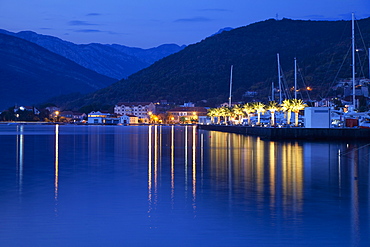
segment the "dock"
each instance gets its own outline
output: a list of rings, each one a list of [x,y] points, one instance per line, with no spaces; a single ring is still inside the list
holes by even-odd
[[[244,126],[222,125],[198,125],[198,128],[203,130],[218,131],[242,134],[247,135],[258,136],[264,139],[279,140],[289,140],[293,139],[304,140],[370,140],[370,129],[360,128],[315,128],[293,127],[285,127],[281,128],[275,127],[256,127]]]

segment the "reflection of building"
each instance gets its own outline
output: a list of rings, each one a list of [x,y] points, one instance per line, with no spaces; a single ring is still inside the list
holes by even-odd
[[[203,171],[198,168],[197,167],[197,157],[198,151],[197,147],[198,139],[197,130],[195,125],[191,126],[181,127],[181,131],[176,131],[174,125],[169,127],[158,125],[153,126],[149,124],[148,129],[148,171],[148,211],[149,217],[156,210],[158,201],[160,201],[158,197],[162,193],[158,193],[158,189],[163,178],[167,178],[169,171],[171,189],[170,193],[171,203],[173,206],[175,203],[175,197],[176,191],[181,194],[185,192],[187,195],[191,195],[192,199],[192,208],[196,214],[197,177],[203,176]],[[163,156],[168,154],[170,155],[170,165],[169,167],[162,164]],[[177,158],[181,156],[184,160],[184,162],[176,162]],[[169,154],[163,151],[164,148],[169,148]],[[176,173],[178,177],[176,180]]]
[[[17,168],[19,184],[19,191],[21,194],[23,187],[23,175],[24,155],[24,126],[22,125],[18,126],[17,127],[17,137],[16,141],[17,147],[17,152],[16,156]]]
[[[138,117],[140,122],[149,122],[150,115],[155,113],[155,106],[153,103],[149,102],[121,102],[117,104],[116,104],[114,108],[114,113],[118,115],[134,115]]]
[[[176,122],[185,122],[193,120],[197,121],[198,117],[201,116],[206,116],[207,114],[207,109],[203,107],[177,107],[166,112],[169,114],[173,117],[173,121]]]
[[[242,135],[218,132],[212,132],[211,137],[207,139],[204,145],[209,147],[204,149],[209,151],[208,157],[210,157],[209,164],[211,164],[211,176],[217,181],[214,186],[221,189],[228,188],[232,196],[235,187],[238,192],[244,191],[245,195],[252,195],[258,203],[264,200],[270,200],[268,204],[272,214],[277,213],[277,210],[283,210],[284,214],[290,217],[302,210],[302,202],[304,187],[303,179],[304,171],[303,148],[297,143],[267,142],[255,137]]]

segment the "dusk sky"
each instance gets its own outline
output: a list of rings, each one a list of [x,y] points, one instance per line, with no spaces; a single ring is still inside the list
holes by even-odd
[[[186,45],[198,42],[222,28],[229,27],[235,28],[272,18],[284,18],[310,20],[349,20],[353,11],[358,19],[370,17],[370,0],[262,0],[258,1],[254,0],[215,0],[211,1],[197,0],[178,1],[160,0],[138,0],[130,1],[106,0],[102,1],[92,0],[0,0],[0,28],[15,32],[29,30],[42,34],[55,36],[65,40],[80,44],[97,42],[110,44],[114,43],[134,47],[149,48],[163,44],[174,43],[181,45]]]

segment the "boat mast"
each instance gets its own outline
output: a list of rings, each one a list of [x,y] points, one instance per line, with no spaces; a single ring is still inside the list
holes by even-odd
[[[229,98],[229,107],[231,107],[231,100],[232,86],[232,77],[233,69],[233,65],[231,65],[230,81],[230,85]]]
[[[275,101],[274,96],[274,82],[272,82],[272,94],[271,101]]]
[[[355,33],[354,18],[354,13],[352,13],[352,83],[353,91],[352,89],[353,99],[353,105],[354,109],[356,109],[355,88],[355,38],[354,31]]]
[[[294,61],[294,72],[295,70],[294,77],[294,83],[295,81],[294,90],[295,90],[294,93],[294,98],[297,99],[297,61],[295,56]]]
[[[279,102],[281,105],[282,101],[282,93],[281,78],[281,71],[280,64],[279,53],[277,53],[278,69],[278,73],[279,89]]]

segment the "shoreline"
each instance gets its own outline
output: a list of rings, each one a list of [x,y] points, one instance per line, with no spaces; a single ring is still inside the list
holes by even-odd
[[[354,128],[309,128],[293,127],[289,128],[267,127],[234,126],[216,125],[198,125],[198,129],[234,133],[261,137],[262,139],[281,140],[348,140],[370,140],[370,129]]]

